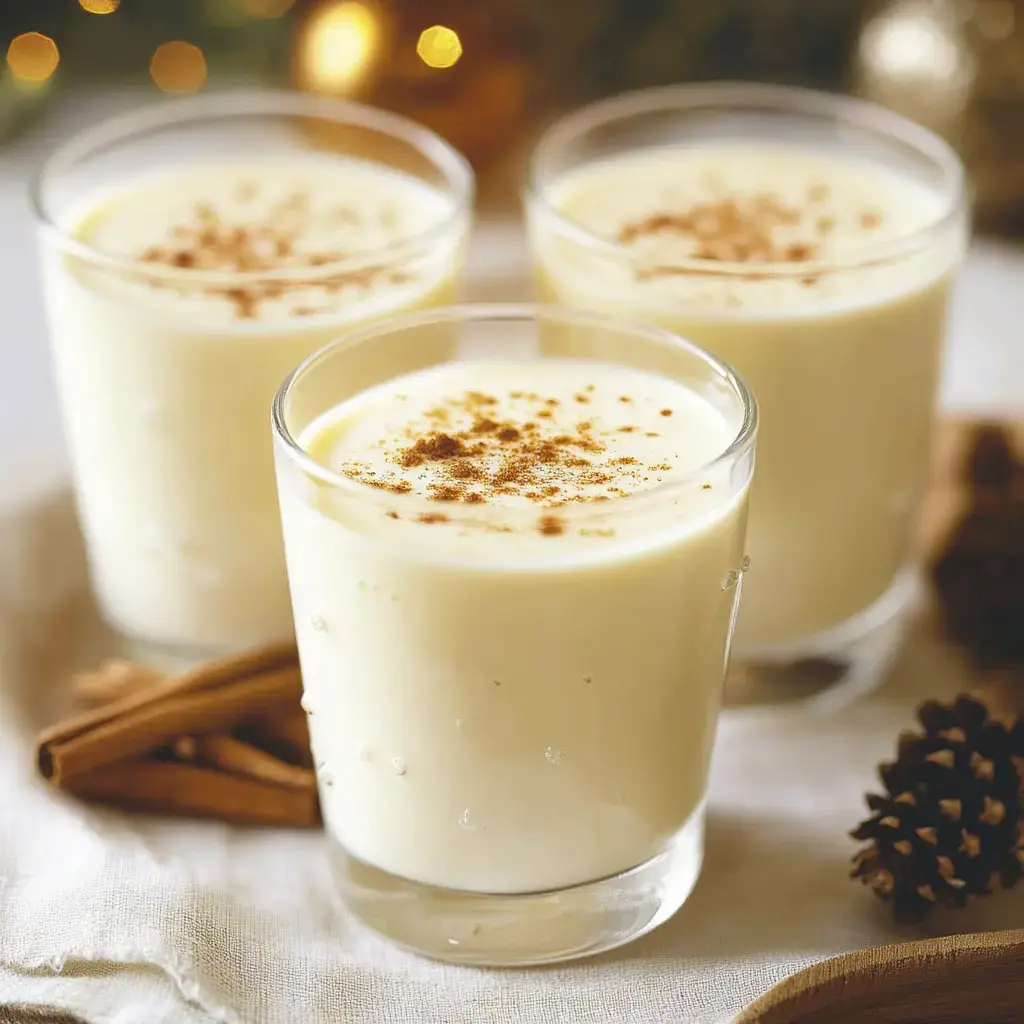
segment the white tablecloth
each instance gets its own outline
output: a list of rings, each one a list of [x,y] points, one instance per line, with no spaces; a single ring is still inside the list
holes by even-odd
[[[922,934],[1024,925],[1024,889],[935,920],[929,932],[897,930],[869,892],[845,879],[853,844],[844,833],[862,817],[862,792],[873,784],[874,764],[893,753],[896,734],[911,723],[914,704],[925,695],[952,695],[967,681],[958,659],[934,640],[922,623],[886,689],[835,716],[819,718],[794,712],[758,715],[723,723],[713,768],[706,869],[692,898],[672,921],[634,945],[592,961],[537,971],[484,971],[438,966],[388,947],[334,907],[321,835],[249,831],[211,824],[149,820],[91,808],[46,788],[33,775],[29,750],[32,731],[59,711],[69,669],[93,661],[103,640],[86,592],[81,550],[67,493],[58,491],[48,500],[7,515],[0,526],[0,1021],[23,1021],[23,1008],[44,1006],[73,1012],[91,1024],[203,1024],[214,1021],[379,1024],[627,1024],[719,1024],[780,978],[809,962],[838,952]]]

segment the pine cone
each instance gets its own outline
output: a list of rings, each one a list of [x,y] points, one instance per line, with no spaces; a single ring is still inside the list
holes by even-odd
[[[1020,470],[1008,433],[999,426],[987,425],[979,428],[975,433],[972,445],[964,466],[965,483],[976,490],[987,490],[1011,486]]]
[[[982,670],[1024,664],[1024,520],[1024,467],[1015,458],[1005,433],[991,428],[979,432],[964,470],[973,485],[971,508],[957,525],[947,545],[932,567],[932,576],[941,601],[945,629],[951,640],[965,647],[975,665]]]
[[[859,878],[892,907],[898,921],[922,921],[939,904],[953,909],[964,906],[971,897],[989,894],[996,882],[1009,889],[1024,875],[1024,762],[1014,761],[1024,757],[1024,717],[1010,728],[990,718],[984,703],[963,695],[952,704],[924,703],[917,712],[925,734],[907,733],[900,737],[897,761],[881,764],[879,771],[887,795],[868,794],[867,803],[873,815],[850,834],[856,839],[872,841],[854,857],[851,878]]]

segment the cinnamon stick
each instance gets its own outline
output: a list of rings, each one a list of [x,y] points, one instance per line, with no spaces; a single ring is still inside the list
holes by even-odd
[[[294,645],[278,646],[210,663],[186,674],[157,681],[140,692],[135,692],[45,730],[36,741],[37,760],[41,773],[57,785],[82,773],[156,749],[182,735],[224,731],[244,720],[283,706],[293,706],[301,697],[301,678]]]
[[[76,674],[72,681],[72,690],[80,700],[90,704],[104,704],[145,688],[162,678],[163,674],[140,664],[122,659],[106,659],[97,669]]]
[[[199,764],[228,773],[287,788],[311,791],[316,789],[315,773],[310,769],[288,763],[257,747],[229,735],[216,733],[203,735],[194,738],[194,750],[192,755]]]
[[[196,765],[150,760],[139,760],[92,769],[68,779],[65,788],[78,797],[125,810],[215,819],[230,823],[302,828],[316,827],[320,821],[316,790],[278,786]]]
[[[289,710],[283,708],[277,713],[266,716],[247,724],[240,734],[242,738],[288,762],[312,768],[314,763],[310,747],[310,737],[307,717],[300,707]]]

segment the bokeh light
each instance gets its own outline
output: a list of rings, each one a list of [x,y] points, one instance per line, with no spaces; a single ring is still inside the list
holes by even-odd
[[[420,34],[417,46],[417,53],[423,62],[433,68],[449,68],[459,60],[463,52],[460,38],[454,30],[444,26],[436,25],[426,29]]]
[[[155,83],[165,92],[180,93],[195,92],[203,86],[207,77],[207,64],[203,53],[196,45],[183,41],[172,41],[160,45],[153,54],[150,64],[150,73]]]
[[[368,6],[355,0],[345,0],[345,2],[325,5],[316,12],[307,26],[301,62],[308,85],[314,90],[332,92],[350,88],[362,78],[376,56],[381,40],[381,27],[375,14]]]
[[[79,4],[86,12],[94,14],[102,15],[114,13],[120,5],[121,0],[78,0]]]
[[[237,0],[244,12],[251,17],[262,19],[274,19],[282,16],[295,5],[296,0]]]
[[[32,85],[39,85],[47,81],[55,72],[60,60],[58,48],[53,39],[38,32],[28,32],[14,38],[8,48],[6,58],[12,73],[18,81]]]
[[[935,16],[925,0],[911,0],[896,4],[867,25],[859,43],[861,59],[878,73],[903,81],[924,80],[950,80],[957,74],[961,59],[960,49],[949,26]]]

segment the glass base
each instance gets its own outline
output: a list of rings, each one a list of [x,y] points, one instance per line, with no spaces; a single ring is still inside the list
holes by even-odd
[[[218,643],[181,643],[174,641],[153,640],[134,634],[120,625],[114,616],[106,613],[93,596],[97,612],[105,627],[104,648],[107,657],[124,659],[165,674],[180,674],[208,662],[251,651],[270,644],[286,643],[294,639],[294,633],[284,631],[276,636],[255,636],[248,640]]]
[[[888,591],[868,609],[834,629],[788,646],[752,652],[734,652],[726,678],[724,700],[725,714],[731,714],[783,705],[824,713],[835,711],[857,698],[874,690],[882,683],[903,642],[910,613],[918,603],[922,593],[920,575],[917,569],[909,568],[900,573]]]
[[[685,902],[699,878],[704,852],[704,805],[700,806],[664,853],[622,874],[559,890],[532,893],[492,894],[451,890],[418,883],[384,872],[352,857],[331,839],[331,855],[342,900],[347,909],[384,937],[412,951],[436,960],[469,965],[500,967],[539,965],[599,954],[636,939],[669,919]]]
[[[140,639],[124,632],[108,622],[109,634],[109,656],[129,660],[156,671],[168,674],[179,674],[206,662],[234,653],[230,649],[158,643]]]

